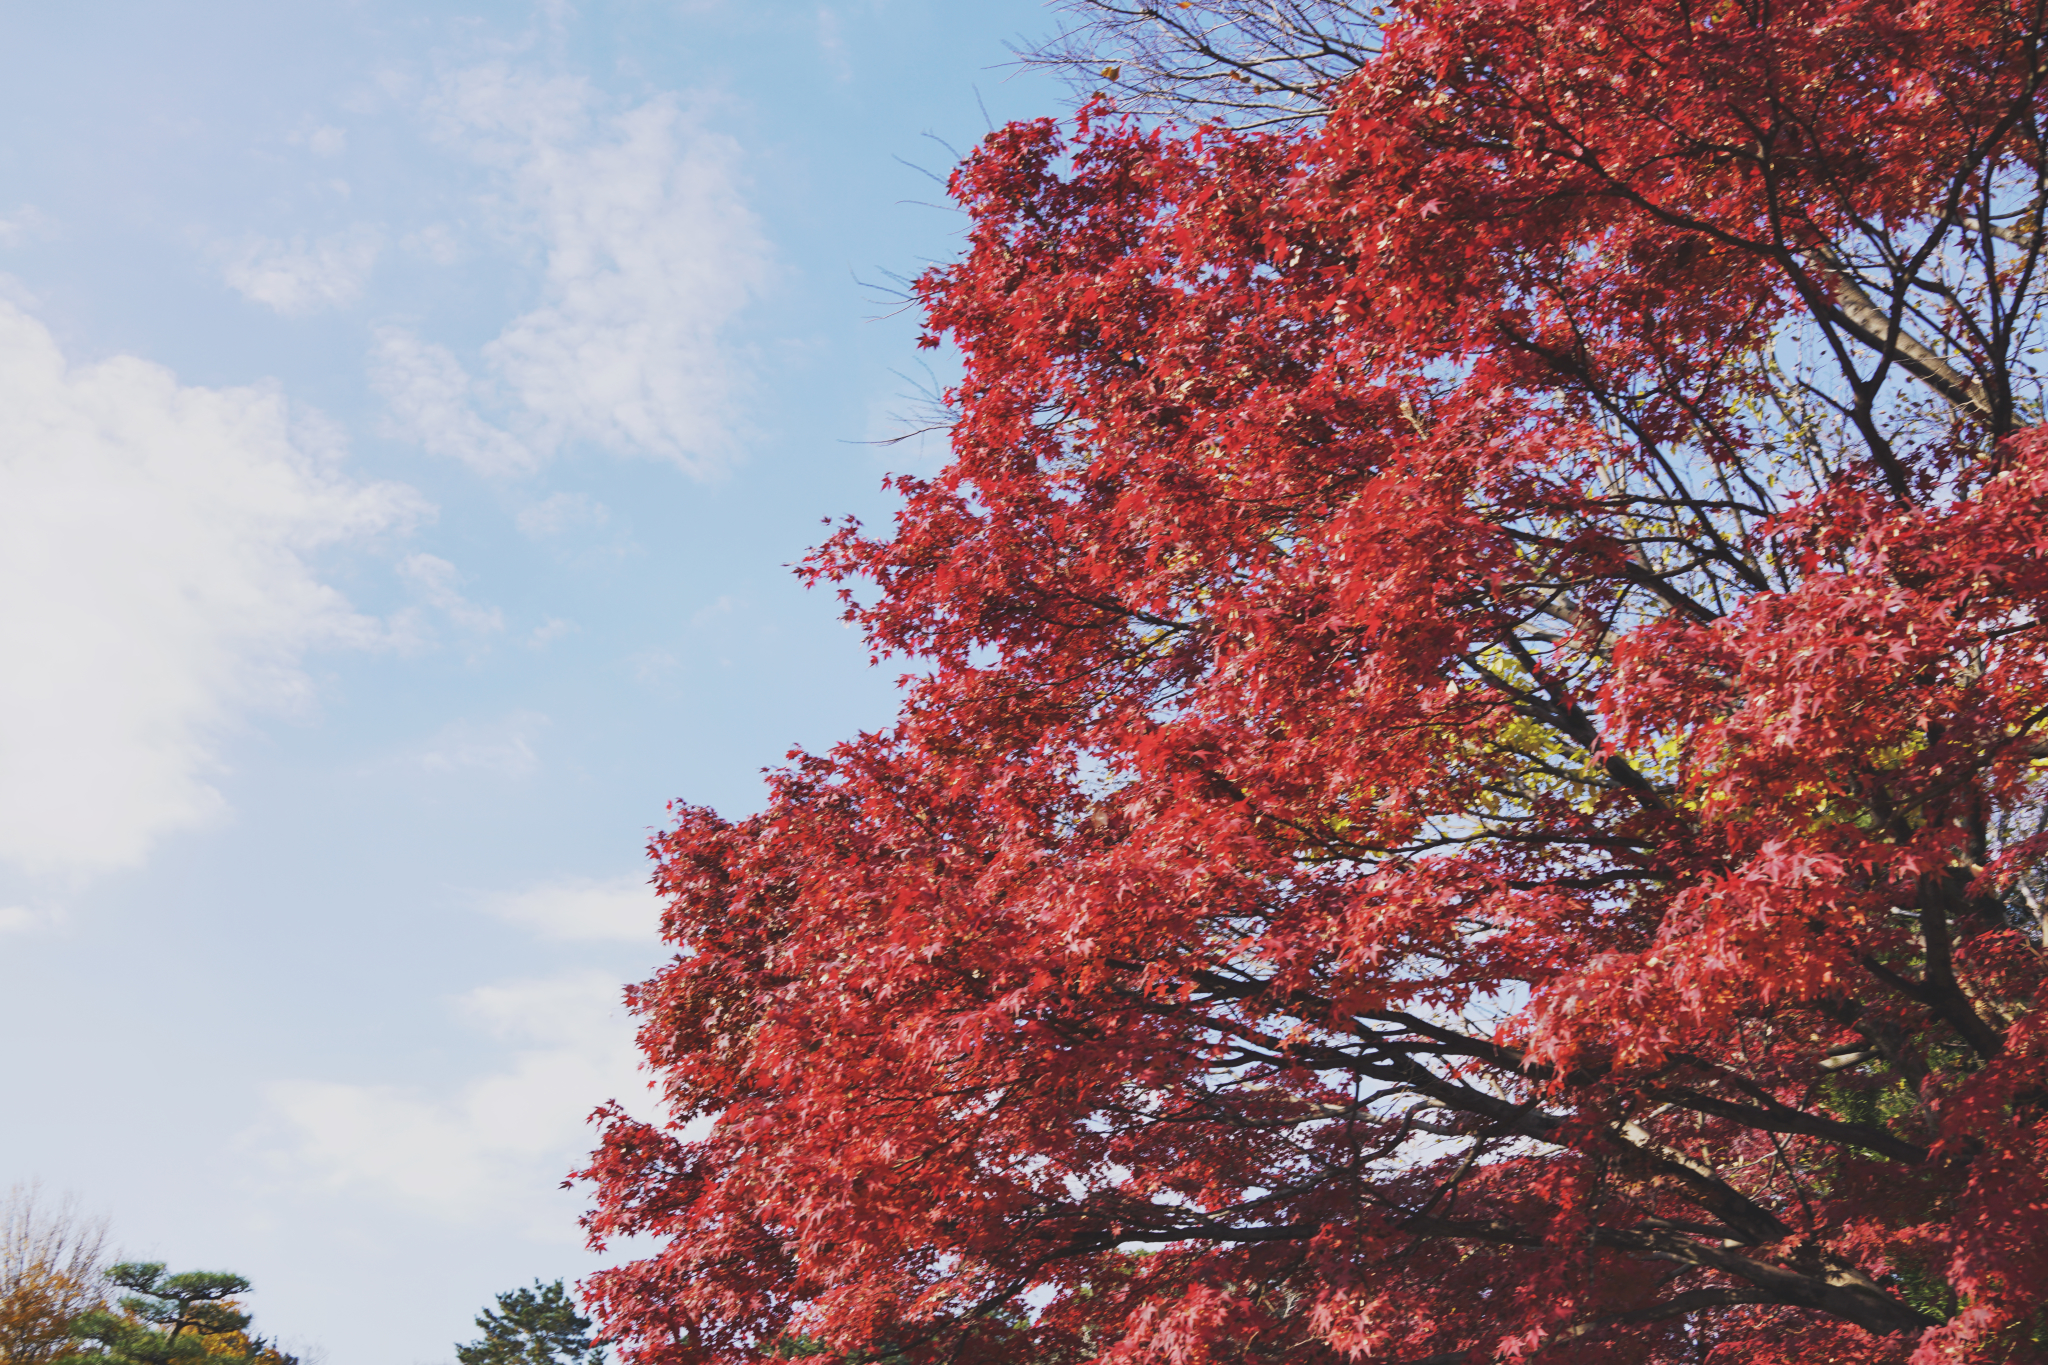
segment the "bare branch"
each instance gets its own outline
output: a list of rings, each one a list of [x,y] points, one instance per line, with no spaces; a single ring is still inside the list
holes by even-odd
[[[1183,6],[1174,0],[1058,0],[1068,25],[1053,39],[1018,54],[1023,63],[1058,70],[1079,92],[1110,90],[1124,108],[1139,112],[1186,116],[1242,128],[1313,122],[1327,110],[1328,91],[1366,64],[1379,51],[1378,7],[1349,0],[1199,0]]]

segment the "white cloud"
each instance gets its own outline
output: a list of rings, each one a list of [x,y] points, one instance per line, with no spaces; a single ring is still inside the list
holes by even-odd
[[[518,473],[527,465],[501,456],[499,444],[510,441],[539,459],[573,444],[665,459],[700,477],[716,473],[736,455],[737,400],[747,381],[730,329],[769,274],[766,242],[738,187],[738,145],[701,127],[672,97],[660,97],[614,117],[598,114],[593,92],[579,80],[537,80],[500,65],[467,71],[446,82],[432,105],[446,141],[504,174],[516,229],[538,240],[544,257],[541,305],[513,320],[481,352],[504,422],[495,428],[477,410],[487,395],[445,349],[415,340],[381,344],[377,364],[394,416],[425,447],[464,459],[486,473]]]
[[[47,239],[56,235],[56,222],[48,215],[31,205],[26,205],[0,218],[0,247],[14,247],[33,240]]]
[[[516,516],[516,524],[523,533],[535,539],[544,539],[560,535],[575,527],[602,527],[609,519],[608,509],[601,503],[582,493],[558,492],[521,510]]]
[[[321,126],[312,130],[306,137],[306,145],[313,154],[323,157],[333,157],[341,155],[346,149],[347,138],[345,129],[332,126]]]
[[[503,611],[495,607],[481,607],[469,601],[459,590],[460,573],[452,563],[432,554],[416,553],[405,558],[398,566],[400,575],[410,581],[426,602],[442,611],[458,628],[475,633],[493,633],[504,629]]]
[[[852,80],[853,72],[846,52],[842,22],[839,15],[828,6],[820,5],[817,11],[817,40],[821,54],[839,83],[844,84]]]
[[[693,612],[688,622],[693,629],[705,630],[733,616],[740,604],[733,596],[726,594],[720,596],[708,605]]]
[[[528,927],[543,938],[555,940],[605,940],[652,945],[658,943],[662,904],[645,876],[626,876],[608,879],[568,879],[486,898],[485,908],[495,916]]]
[[[269,1087],[271,1119],[254,1137],[270,1150],[272,1166],[287,1179],[337,1190],[365,1190],[454,1219],[524,1220],[540,1235],[563,1235],[547,1195],[594,1144],[585,1119],[598,1103],[615,1098],[644,1113],[646,1090],[616,977],[590,970],[478,988],[457,1000],[458,1014],[472,1027],[507,1045],[505,1065],[448,1093],[400,1086],[294,1080]]]
[[[323,308],[344,306],[360,296],[382,249],[382,235],[372,227],[361,226],[309,241],[301,237],[286,243],[259,237],[249,238],[236,248],[222,268],[226,283],[246,297],[286,315],[306,314]]]
[[[575,623],[561,618],[550,617],[542,624],[534,628],[529,634],[525,642],[527,647],[533,649],[544,649],[556,639],[573,632],[577,629]]]
[[[421,505],[409,489],[350,483],[319,453],[321,424],[296,423],[282,394],[270,387],[212,389],[181,385],[169,370],[130,356],[70,367],[45,327],[17,308],[0,302],[0,656],[0,858],[40,874],[76,874],[136,862],[160,835],[219,816],[225,801],[208,780],[221,769],[217,743],[247,710],[302,706],[310,691],[298,660],[308,648],[374,644],[380,631],[316,575],[309,553],[366,537],[417,514]]]
[[[536,733],[549,724],[547,716],[522,710],[493,722],[458,721],[445,727],[410,757],[411,764],[433,773],[482,772],[505,778],[524,778],[539,768],[539,758],[533,746]]]
[[[462,241],[448,224],[432,224],[401,237],[399,244],[401,249],[441,266],[452,265],[464,258],[465,250]]]
[[[371,381],[388,401],[394,434],[409,438],[433,454],[457,458],[481,474],[507,477],[531,472],[538,464],[534,452],[520,440],[486,422],[474,409],[477,386],[456,357],[445,347],[424,341],[400,328],[383,328],[378,331],[372,355]]]

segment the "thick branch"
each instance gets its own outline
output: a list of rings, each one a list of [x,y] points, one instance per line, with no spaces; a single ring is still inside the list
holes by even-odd
[[[1647,1093],[1678,1107],[1723,1118],[1754,1129],[1819,1138],[1823,1140],[1862,1148],[1897,1160],[1915,1164],[1925,1161],[1927,1148],[1909,1143],[1873,1126],[1838,1121],[1773,1102],[1763,1106],[1748,1106],[1720,1099],[1688,1087],[1650,1087]]]
[[[1880,308],[1836,259],[1818,250],[1808,253],[1809,259],[1833,291],[1833,305],[1828,316],[1857,340],[1879,354],[1891,358],[1954,405],[1975,416],[1988,419],[1993,416],[1992,406],[1981,382],[1965,378],[1945,360],[1905,330],[1893,316]]]
[[[1596,1229],[1592,1237],[1597,1244],[1632,1251],[1657,1259],[1728,1273],[1767,1292],[1773,1302],[1825,1312],[1879,1335],[1921,1330],[1938,1322],[1880,1290],[1865,1274],[1849,1269],[1832,1269],[1820,1275],[1809,1275],[1657,1228]]]

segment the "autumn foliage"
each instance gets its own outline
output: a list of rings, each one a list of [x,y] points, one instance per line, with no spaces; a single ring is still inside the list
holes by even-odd
[[[69,1201],[50,1201],[37,1186],[17,1184],[0,1197],[0,1365],[47,1365],[66,1354],[72,1345],[72,1329],[81,1318],[110,1306],[103,1276],[106,1235],[104,1223],[82,1216]]]
[[[2040,383],[2045,11],[2004,1],[1422,2],[1389,19],[1381,52],[1310,125],[1267,133],[1139,124],[1107,108],[996,132],[955,175],[973,230],[964,257],[920,282],[931,333],[964,355],[950,465],[905,480],[893,535],[843,529],[806,569],[839,584],[878,653],[919,661],[896,726],[793,761],[752,819],[686,808],[655,846],[677,959],[632,995],[672,1124],[611,1115],[593,1165],[593,1237],[651,1236],[655,1251],[590,1283],[602,1328],[636,1362],[694,1365],[789,1357],[958,1362],[1932,1362],[2048,1359],[2048,1030],[2040,990],[2048,759],[2048,449]]]

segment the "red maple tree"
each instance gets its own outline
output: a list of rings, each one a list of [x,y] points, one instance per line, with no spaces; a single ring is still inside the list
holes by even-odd
[[[752,819],[687,808],[655,846],[677,960],[631,994],[671,1124],[610,1113],[593,1165],[592,1237],[650,1236],[657,1250],[589,1284],[605,1329],[635,1362],[842,1361],[1933,1362],[2048,1358],[2048,1044],[2040,988],[2048,701],[2048,451],[2040,383],[2045,9],[2008,0],[1422,1],[1313,126],[1263,132],[1148,127],[1094,104],[1071,126],[1017,124],[992,135],[953,182],[974,223],[966,255],[919,284],[930,327],[965,356],[948,467],[905,480],[893,535],[836,534],[806,572],[873,588],[848,600],[877,650],[922,660],[895,727],[792,762]]]

